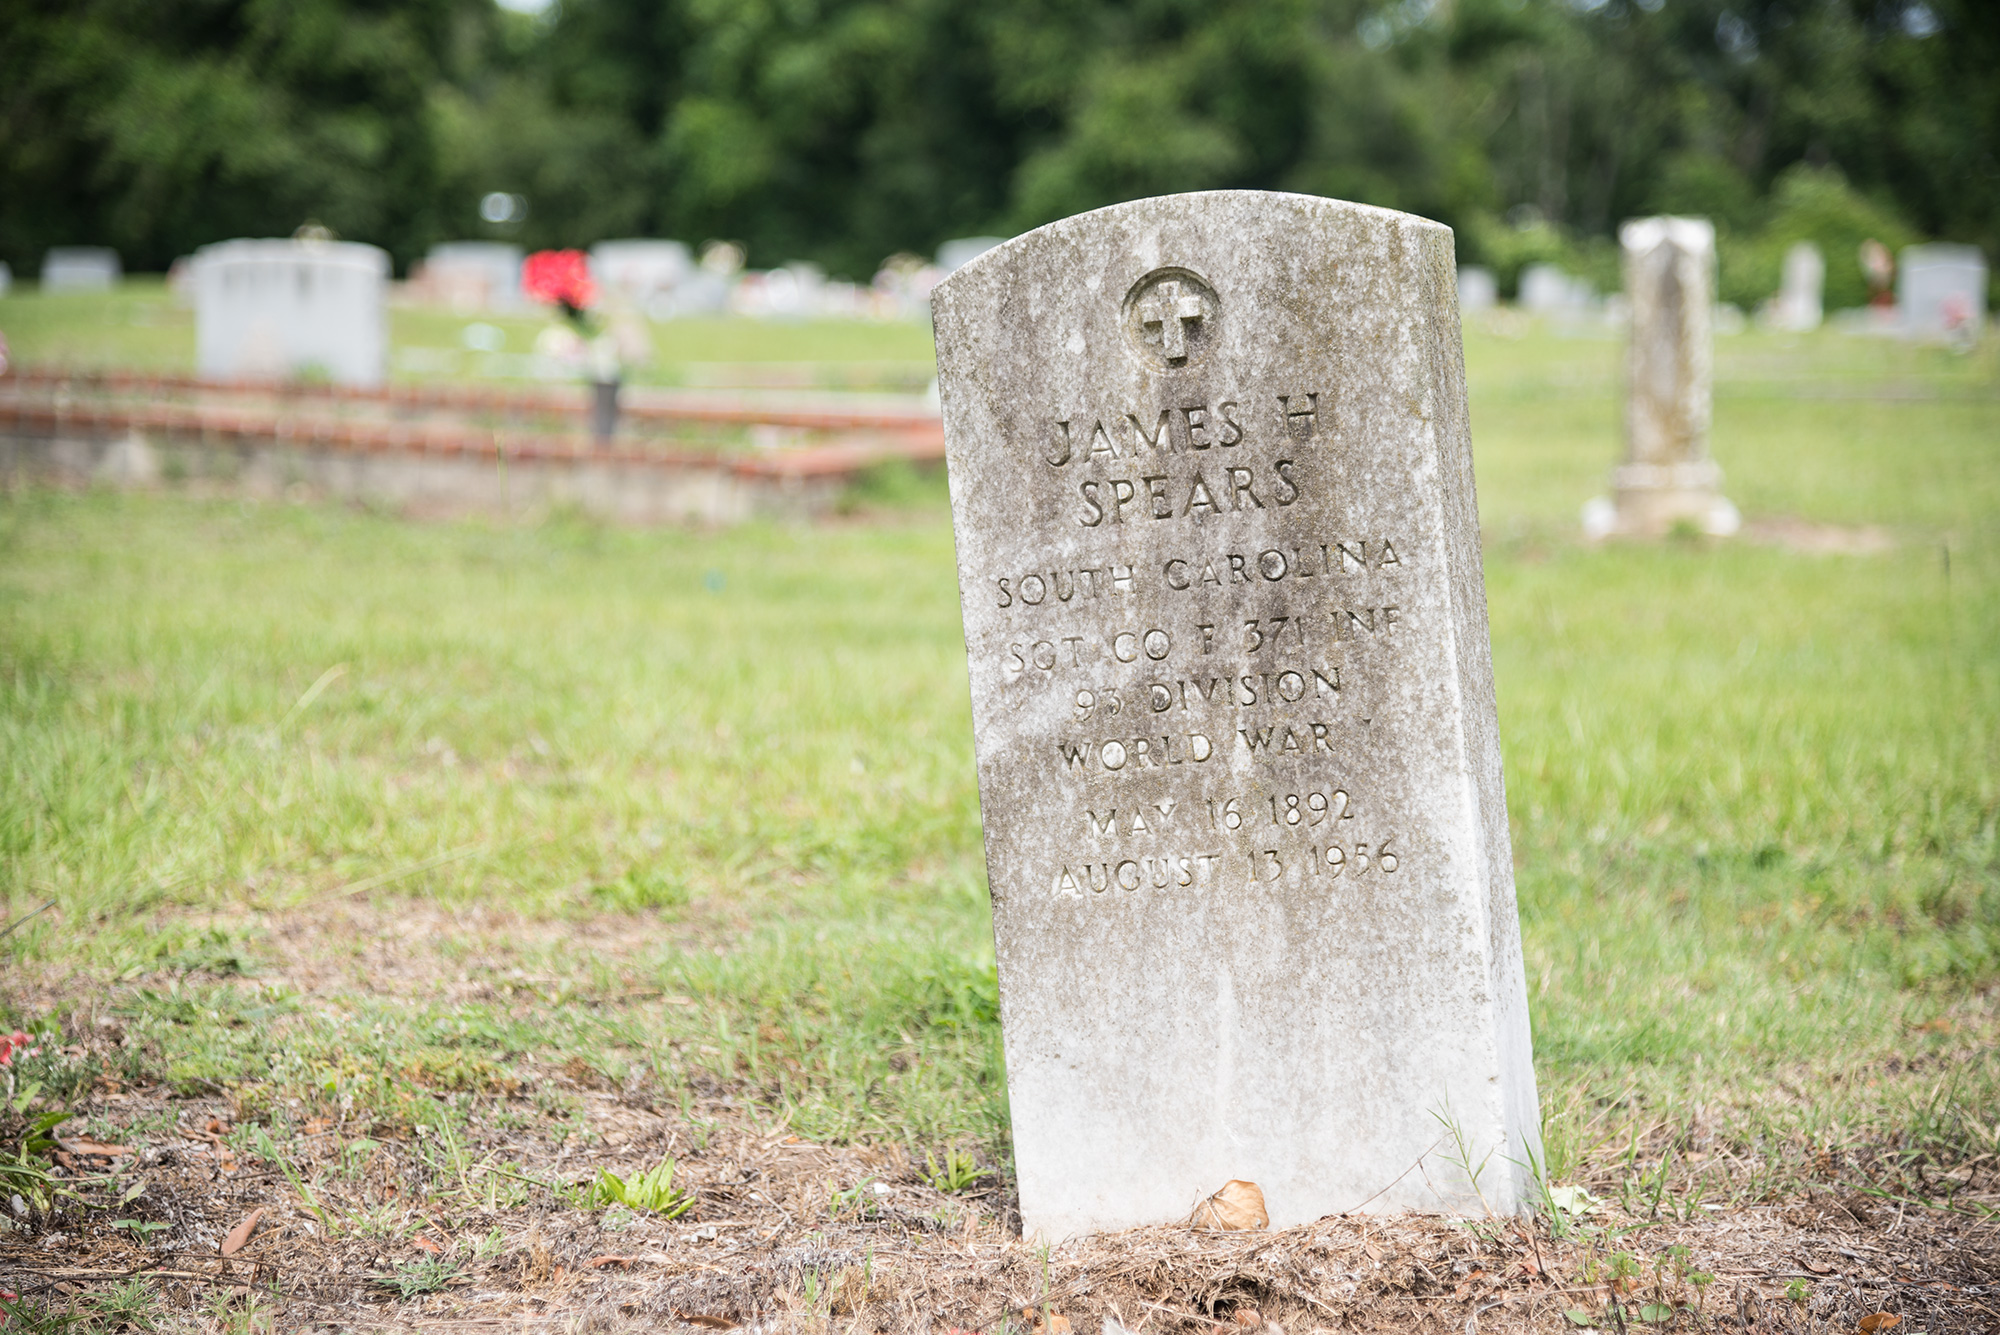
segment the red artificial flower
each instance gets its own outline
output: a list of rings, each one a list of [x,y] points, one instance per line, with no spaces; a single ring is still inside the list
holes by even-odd
[[[26,1057],[34,1055],[39,1049],[33,1046],[33,1037],[22,1031],[17,1031],[10,1035],[0,1036],[0,1066],[9,1065],[15,1055]]]
[[[538,251],[525,259],[522,271],[522,289],[532,299],[562,306],[566,313],[580,312],[596,304],[597,290],[584,254],[577,250]]]

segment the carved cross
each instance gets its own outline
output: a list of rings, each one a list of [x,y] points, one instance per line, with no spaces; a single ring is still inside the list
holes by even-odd
[[[1202,320],[1202,302],[1197,294],[1181,295],[1181,284],[1176,280],[1168,280],[1159,284],[1139,305],[1138,311],[1143,327],[1160,326],[1162,354],[1170,361],[1184,360],[1187,355],[1187,346],[1183,323]]]

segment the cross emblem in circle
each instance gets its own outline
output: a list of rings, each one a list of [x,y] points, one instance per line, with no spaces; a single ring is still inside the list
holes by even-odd
[[[1184,324],[1203,320],[1203,306],[1200,297],[1192,292],[1183,296],[1181,283],[1176,279],[1159,283],[1155,290],[1140,302],[1137,312],[1143,327],[1160,326],[1161,353],[1170,363],[1185,360],[1188,350]]]

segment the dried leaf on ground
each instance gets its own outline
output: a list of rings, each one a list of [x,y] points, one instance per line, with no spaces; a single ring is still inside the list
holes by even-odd
[[[1192,1227],[1225,1230],[1247,1230],[1264,1228],[1270,1223],[1263,1194],[1257,1184],[1241,1180],[1231,1180],[1197,1207],[1190,1221]]]
[[[264,1209],[260,1207],[253,1210],[234,1226],[220,1244],[220,1254],[224,1256],[232,1256],[244,1247],[264,1215]]]
[[[58,1138],[56,1144],[63,1150],[72,1154],[90,1157],[116,1157],[133,1154],[134,1150],[128,1146],[107,1144],[87,1139],[70,1139]]]

